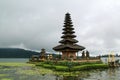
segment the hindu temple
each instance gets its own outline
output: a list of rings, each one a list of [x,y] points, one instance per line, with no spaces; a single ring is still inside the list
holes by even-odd
[[[68,59],[71,58],[76,59],[77,58],[76,53],[79,51],[81,51],[85,49],[86,48],[82,46],[77,44],[78,42],[79,41],[75,39],[76,37],[72,22],[71,17],[69,13],[66,13],[65,15],[65,19],[63,27],[62,31],[63,30],[62,34],[64,34],[60,37],[63,38],[58,42],[61,43],[52,49],[54,50],[62,53],[62,57],[60,58],[64,59]]]

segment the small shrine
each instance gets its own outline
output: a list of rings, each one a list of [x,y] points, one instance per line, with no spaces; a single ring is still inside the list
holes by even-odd
[[[40,59],[43,60],[47,59],[46,58],[46,54],[45,56],[46,52],[45,49],[41,49],[40,55]]]
[[[34,62],[38,61],[42,61],[46,59],[47,57],[45,49],[41,49],[41,50],[40,54],[32,55],[30,59],[30,61],[34,61]]]
[[[52,49],[59,52],[62,52],[62,57],[60,58],[64,59],[67,59],[72,58],[73,59],[77,59],[76,53],[79,51],[81,51],[85,49],[86,48],[77,44],[75,44],[79,42],[75,39],[76,35],[74,35],[75,32],[73,27],[71,17],[69,13],[68,12],[65,16],[65,18],[64,25],[62,30],[63,30],[62,34],[63,34],[61,38],[62,38],[62,40],[58,42],[61,44],[57,46]]]
[[[89,53],[86,49],[85,51],[82,51],[82,57],[81,55],[82,59],[89,59],[90,57]]]

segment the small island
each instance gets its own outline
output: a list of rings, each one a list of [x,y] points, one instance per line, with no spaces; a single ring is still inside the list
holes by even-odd
[[[46,68],[52,69],[56,71],[79,71],[83,70],[100,69],[104,69],[108,68],[108,65],[103,63],[100,58],[100,56],[96,57],[91,57],[89,51],[85,49],[86,48],[77,44],[75,44],[79,42],[75,39],[76,35],[74,35],[75,32],[73,27],[71,17],[69,13],[66,13],[65,18],[64,26],[62,34],[64,35],[61,36],[62,40],[58,42],[61,43],[52,49],[56,51],[60,53],[58,55],[46,54],[45,49],[42,49],[40,53],[40,55],[33,55],[30,59],[30,63],[34,63],[37,65],[35,66],[40,66]],[[78,52],[80,51],[82,52],[82,56],[77,56],[79,55]]]

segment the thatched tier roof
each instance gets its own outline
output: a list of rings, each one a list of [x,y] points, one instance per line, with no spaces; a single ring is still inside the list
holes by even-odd
[[[73,30],[75,29],[71,27],[68,27],[61,29],[65,31],[71,30]]]
[[[85,49],[85,47],[75,44],[73,45],[68,44],[64,45],[60,44],[62,45],[59,45],[53,48],[55,51],[77,51],[75,52],[81,51]]]
[[[62,34],[67,34],[68,33],[72,34],[76,32],[73,31],[69,31],[65,32],[62,32]]]
[[[76,35],[66,34],[64,35],[60,38],[65,38],[69,37],[74,38],[76,37]]]
[[[72,43],[76,43],[79,42],[75,39],[64,39],[58,42],[60,43],[64,43],[68,42]]]
[[[71,18],[69,13],[67,13],[65,17],[65,20],[64,25],[62,30],[63,30],[62,34],[64,35],[61,36],[62,40],[58,42],[61,43],[61,44],[53,48],[55,51],[61,51],[59,52],[66,51],[73,51],[77,52],[82,50],[86,48],[82,46],[76,44],[78,41],[75,39],[76,35],[74,34],[75,32],[73,27]]]
[[[72,27],[72,25],[73,27],[72,22],[71,23],[67,22],[68,23],[65,22],[63,27],[67,27],[66,26]]]

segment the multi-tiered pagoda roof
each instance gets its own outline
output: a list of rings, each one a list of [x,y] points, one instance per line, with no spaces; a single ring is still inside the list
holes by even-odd
[[[71,18],[69,13],[67,13],[65,17],[64,25],[63,28],[64,26],[63,30],[62,34],[63,34],[61,38],[62,38],[62,40],[58,42],[61,44],[53,48],[55,51],[73,51],[77,52],[84,49],[86,48],[75,43],[79,42],[75,39],[76,35],[74,35],[75,31],[74,33],[74,28],[73,27]]]

